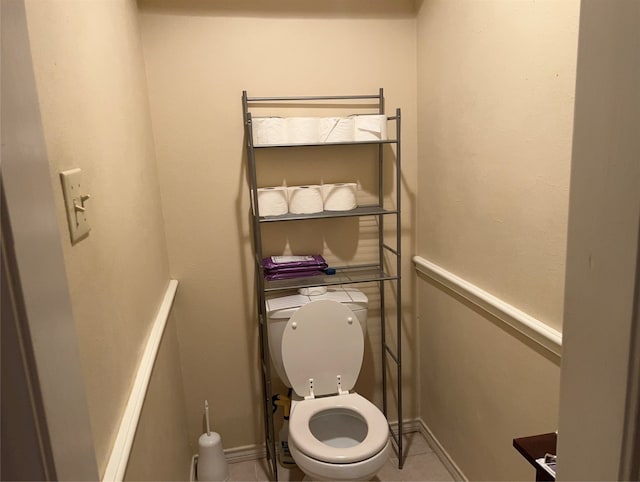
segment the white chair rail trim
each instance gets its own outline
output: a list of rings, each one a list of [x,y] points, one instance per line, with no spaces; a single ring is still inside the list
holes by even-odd
[[[518,331],[554,354],[560,357],[562,350],[562,334],[541,321],[520,310],[439,266],[419,256],[414,256],[413,259],[416,270],[441,285],[453,291],[485,311]]]
[[[120,424],[114,445],[102,480],[106,482],[121,482],[124,477],[138,423],[157,354],[164,331],[175,296],[178,284],[178,280],[170,280],[148,338],[146,346],[138,368],[132,389],[123,415]]]

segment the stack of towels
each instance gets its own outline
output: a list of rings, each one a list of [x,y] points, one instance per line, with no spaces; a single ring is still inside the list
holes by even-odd
[[[258,188],[258,204],[260,216],[275,216],[287,214],[311,214],[326,211],[347,211],[357,208],[356,190],[357,192],[357,183],[336,183],[332,184],[314,185],[284,187],[284,186]]]

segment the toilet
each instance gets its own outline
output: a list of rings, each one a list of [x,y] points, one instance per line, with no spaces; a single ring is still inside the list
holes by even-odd
[[[285,384],[293,389],[297,397],[292,402],[289,420],[289,449],[297,465],[312,480],[370,480],[387,461],[391,451],[387,420],[380,410],[372,403],[352,390],[358,378],[363,359],[368,300],[362,291],[338,287],[327,290],[314,291],[312,295],[301,294],[267,300],[267,311],[270,334],[269,344],[274,367]]]

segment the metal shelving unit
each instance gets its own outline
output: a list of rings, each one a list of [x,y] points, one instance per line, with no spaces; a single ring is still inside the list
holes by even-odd
[[[376,95],[333,96],[251,97],[244,90],[242,98],[247,147],[248,169],[251,196],[253,243],[256,274],[257,304],[259,328],[265,433],[265,443],[273,477],[277,481],[277,456],[273,414],[271,408],[272,386],[266,307],[266,294],[313,286],[325,286],[376,282],[380,295],[380,306],[383,412],[388,420],[387,369],[395,367],[396,373],[397,431],[388,426],[398,455],[398,468],[402,468],[404,461],[403,453],[401,315],[401,176],[401,111],[397,108],[394,116],[388,116],[386,121],[395,123],[395,138],[390,140],[309,144],[254,145],[251,107],[279,106],[286,105],[292,107],[303,106],[308,107],[309,102],[338,104],[364,101],[373,103],[379,114],[384,115],[384,97],[382,87]],[[314,149],[326,146],[343,146],[348,149],[363,145],[377,145],[378,181],[377,204],[361,206],[349,211],[339,212],[332,211],[306,215],[290,214],[279,216],[260,216],[258,202],[258,184],[256,164],[260,150],[289,149]],[[302,220],[367,216],[375,218],[378,232],[378,258],[377,263],[337,267],[335,274],[283,280],[266,281],[264,277],[262,245],[262,227],[264,223],[292,222]],[[395,303],[396,341],[393,347],[387,342],[386,329],[385,288],[388,283],[395,283]],[[384,208],[384,186],[383,172],[384,162],[395,162],[395,206],[391,209]],[[395,247],[385,242],[384,219],[390,216],[395,217]],[[385,145],[395,145],[395,159],[385,159],[384,150]],[[385,263],[385,255],[391,256],[391,263]],[[362,105],[370,109],[371,103]]]

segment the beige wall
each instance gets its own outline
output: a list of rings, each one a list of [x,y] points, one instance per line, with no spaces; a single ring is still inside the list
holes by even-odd
[[[384,86],[388,108],[403,107],[404,125],[404,246],[406,253],[413,253],[415,206],[416,152],[415,19],[410,2],[352,2],[345,13],[336,2],[319,5],[315,2],[270,2],[267,10],[261,2],[245,2],[235,11],[232,2],[149,2],[140,2],[140,21],[144,50],[172,277],[181,280],[176,306],[191,441],[202,432],[201,415],[202,400],[210,400],[214,428],[221,433],[226,448],[262,443],[262,433],[254,286],[249,225],[249,201],[243,144],[242,89],[253,95],[287,95],[373,93]],[[358,242],[357,223],[350,222],[286,226],[271,232],[268,251],[324,251],[331,259],[352,260]],[[366,185],[370,179],[372,166],[360,169],[338,162],[345,153],[330,151],[331,169],[315,157],[303,165],[293,152],[261,170],[264,183],[303,183],[356,178]],[[405,334],[410,341],[405,351],[407,417],[417,415],[414,375],[417,369],[410,282],[406,282]],[[370,326],[365,372],[358,390],[380,401],[377,367],[379,329]],[[404,268],[411,270],[408,256]]]
[[[1,30],[1,125],[1,229],[2,283],[0,406],[2,425],[0,480],[97,480],[98,474],[77,340],[76,329],[72,313],[52,187],[33,69],[24,1],[13,0],[0,2]]]
[[[503,323],[483,313],[473,305],[421,278],[418,293],[420,315],[421,365],[421,418],[469,480],[528,480],[533,478],[533,469],[512,446],[512,438],[556,431],[557,427],[558,393],[560,372],[558,358],[531,343],[528,339],[512,329],[505,329]]]
[[[557,329],[561,328],[569,178],[579,2],[575,0],[541,2],[493,0],[480,2],[464,0],[442,1],[432,0],[423,2],[419,15],[418,31],[420,167],[419,226],[420,254]]]
[[[103,473],[146,339],[168,282],[169,274],[142,55],[139,39],[135,3],[131,1],[98,0],[89,2],[80,0],[27,0],[26,5],[35,74],[60,228],[73,312],[77,327],[80,355],[99,471]],[[87,208],[92,230],[88,238],[73,246],[69,243],[58,171],[76,167],[82,168],[86,190],[92,196]]]
[[[188,480],[192,451],[188,443],[184,390],[174,316],[170,314],[158,352],[143,406],[124,479],[128,481],[159,481],[163,480],[170,481]]]
[[[418,19],[419,185],[417,253],[546,323],[561,330],[570,159],[579,1],[421,1]],[[421,416],[470,480],[531,478],[531,468],[511,447],[511,438],[557,429],[559,362],[489,316],[476,311],[460,299],[422,279],[418,291],[421,363]]]
[[[278,1],[265,10],[261,2],[220,2],[164,0],[139,2],[139,16],[132,1],[26,0],[34,63],[60,223],[99,468],[102,474],[142,347],[170,273],[181,282],[174,310],[177,336],[159,356],[157,370],[165,370],[168,382],[152,383],[128,478],[158,478],[143,469],[155,428],[150,422],[163,409],[177,417],[171,433],[180,434],[181,401],[174,397],[169,408],[157,402],[182,384],[175,363],[181,359],[189,437],[193,452],[201,427],[202,400],[210,399],[214,429],[221,432],[226,448],[260,443],[262,436],[255,305],[240,95],[244,88],[254,95],[334,94],[385,91],[388,109],[403,108],[403,246],[404,252],[405,418],[422,417],[470,479],[530,478],[530,470],[510,446],[512,437],[556,428],[558,360],[438,288],[410,275],[409,254],[418,253],[558,329],[561,325],[578,2],[432,0],[420,2],[417,18],[411,2],[302,2]],[[351,234],[339,240],[331,234],[318,238],[316,224],[270,232],[267,241],[270,252],[320,249],[332,260],[353,261],[357,247],[369,248],[366,225],[331,220],[319,228]],[[329,175],[318,156],[308,160],[312,168],[301,169],[296,155],[274,160],[274,169],[261,168],[264,184],[330,182],[353,177],[362,184],[364,196],[372,191],[372,167],[351,169],[336,150]],[[72,248],[68,241],[57,172],[81,166],[89,194],[91,236]],[[368,354],[358,390],[379,403],[378,327],[370,325]],[[166,474],[178,474],[182,453]],[[531,391],[534,384],[544,388],[543,401]]]

